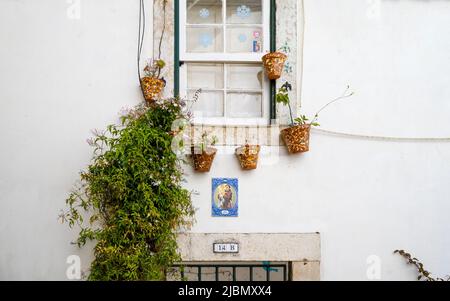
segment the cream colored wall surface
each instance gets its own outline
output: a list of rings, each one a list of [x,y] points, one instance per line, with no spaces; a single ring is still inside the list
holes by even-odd
[[[0,165],[0,280],[66,280],[67,257],[71,255],[82,255],[82,267],[87,268],[90,259],[88,249],[81,251],[70,243],[77,235],[57,220],[61,209],[65,207],[65,199],[78,178],[80,170],[89,164],[92,151],[85,140],[92,136],[91,129],[104,129],[107,124],[119,121],[119,112],[123,107],[136,105],[142,100],[137,77],[136,61],[139,1],[115,0],[74,1],[71,5],[67,1],[53,0],[0,1]],[[151,40],[144,46],[144,54],[151,53]]]
[[[310,153],[290,157],[284,148],[263,147],[260,165],[255,172],[242,172],[233,153],[234,147],[221,146],[210,174],[194,174],[191,167],[186,167],[189,188],[200,193],[194,197],[194,203],[198,209],[194,233],[287,233],[321,232],[321,280],[416,280],[414,270],[392,252],[399,248],[407,249],[423,260],[436,275],[448,275],[450,242],[447,218],[450,206],[446,196],[450,194],[448,183],[449,177],[450,144],[442,142],[407,142],[374,140],[325,135],[313,130]],[[449,114],[449,96],[450,43],[442,36],[448,36],[450,5],[444,1],[372,1],[350,0],[340,1],[308,0],[304,2],[305,26],[303,57],[302,110],[310,116],[331,99],[341,95],[347,85],[351,85],[355,96],[331,107],[320,116],[321,128],[357,134],[409,137],[450,137]],[[211,178],[239,178],[240,218],[231,219],[211,217]]]

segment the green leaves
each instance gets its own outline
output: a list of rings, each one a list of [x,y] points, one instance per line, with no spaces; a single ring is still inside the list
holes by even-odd
[[[94,151],[92,162],[81,176],[81,185],[70,194],[66,202],[68,207],[67,212],[60,216],[72,227],[77,226],[81,229],[77,243],[81,247],[88,241],[93,240],[97,243],[94,250],[95,258],[91,265],[89,280],[164,280],[165,270],[180,259],[177,250],[175,230],[181,227],[190,225],[194,211],[191,204],[190,193],[181,186],[183,176],[178,159],[171,149],[172,135],[170,134],[173,121],[183,116],[182,107],[177,99],[172,99],[154,108],[139,106],[121,118],[122,126],[109,125],[104,133],[96,132],[92,144]]]
[[[284,105],[288,105],[290,101],[289,98],[288,94],[283,93],[285,92],[281,92],[276,95],[276,100],[277,102],[282,104]]]
[[[297,124],[301,125],[305,125],[309,120],[305,115],[301,115],[301,116],[295,119],[294,122]]]
[[[286,106],[290,104],[289,91],[292,91],[292,86],[289,82],[285,82],[279,89],[277,94],[276,95],[276,99],[277,103],[280,103]]]

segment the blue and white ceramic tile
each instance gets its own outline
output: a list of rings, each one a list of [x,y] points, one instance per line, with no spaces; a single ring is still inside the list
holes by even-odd
[[[238,179],[220,178],[213,178],[212,181],[212,217],[238,217]]]

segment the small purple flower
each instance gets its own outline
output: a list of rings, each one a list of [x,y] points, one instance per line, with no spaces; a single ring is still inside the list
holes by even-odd
[[[92,129],[91,132],[94,136],[100,136],[101,134],[101,132],[97,129]]]
[[[123,117],[130,115],[130,114],[132,110],[131,108],[127,107],[122,107],[120,111],[119,110],[119,115],[121,116],[125,116]]]

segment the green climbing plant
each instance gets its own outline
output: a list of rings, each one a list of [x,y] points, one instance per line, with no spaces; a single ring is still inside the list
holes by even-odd
[[[86,170],[81,173],[80,182],[66,200],[67,209],[62,212],[61,217],[71,227],[80,227],[80,232],[76,243],[81,247],[91,240],[96,242],[94,253],[95,257],[91,265],[88,280],[126,280],[164,280],[170,267],[176,262],[181,261],[177,251],[176,232],[183,228],[188,228],[192,225],[194,212],[191,202],[191,193],[182,187],[183,176],[180,161],[171,149],[174,134],[173,127],[174,121],[188,118],[185,109],[185,101],[178,99],[168,99],[151,108],[141,105],[129,111],[122,116],[120,125],[109,125],[104,132],[96,132],[90,143],[94,149],[93,160]]]

